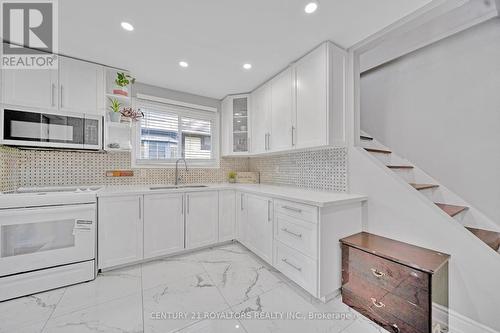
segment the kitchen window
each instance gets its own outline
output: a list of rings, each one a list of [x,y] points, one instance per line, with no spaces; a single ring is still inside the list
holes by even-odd
[[[190,166],[203,167],[215,167],[219,166],[218,151],[218,116],[216,112],[200,110],[194,108],[178,106],[167,104],[148,102],[140,100],[136,106],[143,112],[144,117],[136,123],[134,146],[134,167],[161,167],[167,165],[174,165],[176,160],[180,158],[185,158]]]

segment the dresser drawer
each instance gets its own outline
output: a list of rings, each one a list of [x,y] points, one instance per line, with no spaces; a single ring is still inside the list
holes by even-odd
[[[358,296],[358,294],[346,288],[342,288],[342,298],[343,302],[354,309],[370,319],[388,331],[395,333],[430,333],[429,329],[420,330],[403,321],[397,316],[395,316],[385,310],[385,306],[382,306],[380,302],[376,299],[366,299]]]
[[[299,251],[304,254],[313,258],[317,258],[317,225],[294,218],[290,216],[279,213],[275,215],[274,233],[274,237],[278,240],[292,248]]]
[[[364,278],[374,284],[402,297],[411,297],[411,291],[416,290],[429,291],[429,276],[422,272],[377,256],[342,244],[342,253],[343,269],[356,271]],[[409,299],[412,301],[417,302],[417,300]]]
[[[274,258],[275,262],[273,266],[286,276],[313,295],[317,295],[317,261],[312,259],[285,245],[278,241],[274,241]]]
[[[317,223],[318,217],[318,208],[316,207],[283,200],[275,200],[275,205],[274,209],[275,213],[280,213],[309,222],[313,223]]]

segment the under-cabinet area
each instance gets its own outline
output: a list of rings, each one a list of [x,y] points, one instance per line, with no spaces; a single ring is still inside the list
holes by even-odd
[[[341,255],[339,239],[361,231],[363,196],[349,194],[320,192],[268,185],[215,185],[193,190],[152,190],[142,187],[123,189],[110,187],[98,194],[98,269],[108,270],[169,255],[182,253],[230,241],[237,241],[317,298],[326,300],[341,287]]]

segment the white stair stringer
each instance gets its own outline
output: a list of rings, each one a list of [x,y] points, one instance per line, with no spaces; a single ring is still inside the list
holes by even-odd
[[[350,191],[354,193],[362,193],[368,196],[363,223],[365,231],[419,246],[450,254],[449,273],[449,307],[456,316],[450,316],[450,332],[463,333],[495,332],[500,330],[500,322],[498,318],[498,309],[500,309],[500,289],[497,284],[500,279],[500,256],[484,243],[440,209],[434,203],[407,184],[403,178],[398,177],[378,159],[360,147],[350,147],[349,152],[349,177]],[[475,332],[463,327],[463,318],[467,318],[478,327]],[[490,327],[486,331],[485,326]]]
[[[428,198],[430,201],[435,202],[468,207],[468,209],[453,218],[464,226],[500,232],[500,225],[494,222],[479,210],[442,184],[413,163],[395,153],[389,148],[380,143],[375,138],[368,143],[363,143],[363,147],[367,147],[388,150],[392,152],[387,156],[381,156],[377,153],[369,153],[376,157],[386,165],[392,164],[395,165],[411,165],[414,169],[405,169],[401,170],[395,169],[390,169],[396,174],[402,177],[408,183],[433,184],[439,185],[439,187],[417,191],[422,195]],[[412,190],[416,191],[412,186],[408,185]],[[367,135],[365,132],[363,135]]]

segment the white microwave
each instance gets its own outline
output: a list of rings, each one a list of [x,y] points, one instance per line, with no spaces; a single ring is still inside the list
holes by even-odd
[[[6,145],[30,147],[59,148],[94,150],[98,150],[102,149],[102,117],[98,116],[82,114],[69,114],[48,112],[32,111],[27,111],[16,109],[4,108],[0,110],[0,144]]]

